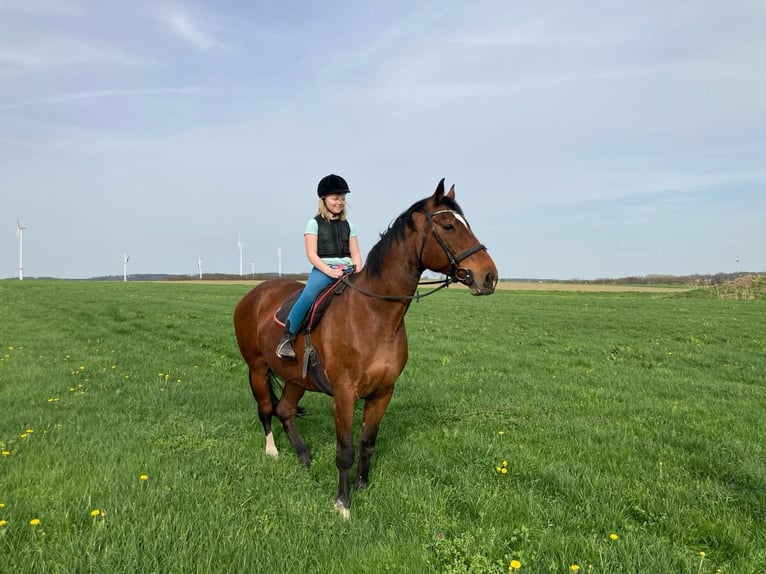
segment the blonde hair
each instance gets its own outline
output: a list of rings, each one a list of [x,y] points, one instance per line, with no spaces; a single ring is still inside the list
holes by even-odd
[[[318,204],[318,210],[317,214],[322,216],[322,218],[328,221],[334,219],[334,214],[329,211],[326,206],[324,202],[324,198],[320,198]],[[345,199],[344,201],[344,208],[339,217],[340,220],[344,221],[347,219]]]

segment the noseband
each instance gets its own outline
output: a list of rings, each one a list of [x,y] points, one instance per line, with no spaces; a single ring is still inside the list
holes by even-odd
[[[430,227],[431,233],[442,248],[447,256],[451,266],[450,283],[460,282],[468,286],[474,283],[473,273],[468,269],[459,265],[463,260],[480,251],[486,251],[486,246],[480,243],[473,246],[456,256],[439,234],[433,221],[434,216],[445,213],[450,213],[460,216],[460,214],[454,210],[450,209],[444,209],[432,213],[428,211],[425,212],[426,221]],[[419,258],[422,268],[422,255],[427,235],[425,232],[421,246]]]

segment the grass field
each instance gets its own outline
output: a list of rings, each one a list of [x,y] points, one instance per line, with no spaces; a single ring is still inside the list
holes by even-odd
[[[519,572],[766,573],[766,300],[721,300],[687,294],[504,291],[479,299],[453,288],[413,305],[407,318],[411,356],[381,427],[368,490],[352,493],[351,521],[343,521],[333,508],[337,477],[330,397],[310,393],[303,402],[308,414],[298,423],[315,459],[309,471],[300,466],[277,428],[278,461],[265,456],[263,435],[233,336],[231,312],[247,285],[1,281],[0,298],[0,572],[206,573],[225,572]]]

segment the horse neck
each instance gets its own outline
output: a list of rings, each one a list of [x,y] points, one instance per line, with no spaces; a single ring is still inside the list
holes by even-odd
[[[417,250],[413,246],[412,238],[398,242],[386,252],[381,261],[381,272],[374,276],[363,271],[356,279],[356,284],[367,291],[383,297],[412,297],[416,292],[422,271],[419,261]],[[396,301],[385,301],[378,298],[378,303],[382,303],[394,312],[398,309],[403,318],[410,304],[410,300]]]

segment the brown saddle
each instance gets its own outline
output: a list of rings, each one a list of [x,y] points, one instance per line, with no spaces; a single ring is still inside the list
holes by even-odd
[[[341,294],[346,289],[346,284],[341,278],[322,290],[312,303],[301,324],[297,326],[295,333],[308,333],[314,330],[335,295]],[[284,327],[290,312],[295,303],[303,290],[299,290],[287,298],[275,313],[273,319],[279,325]]]

